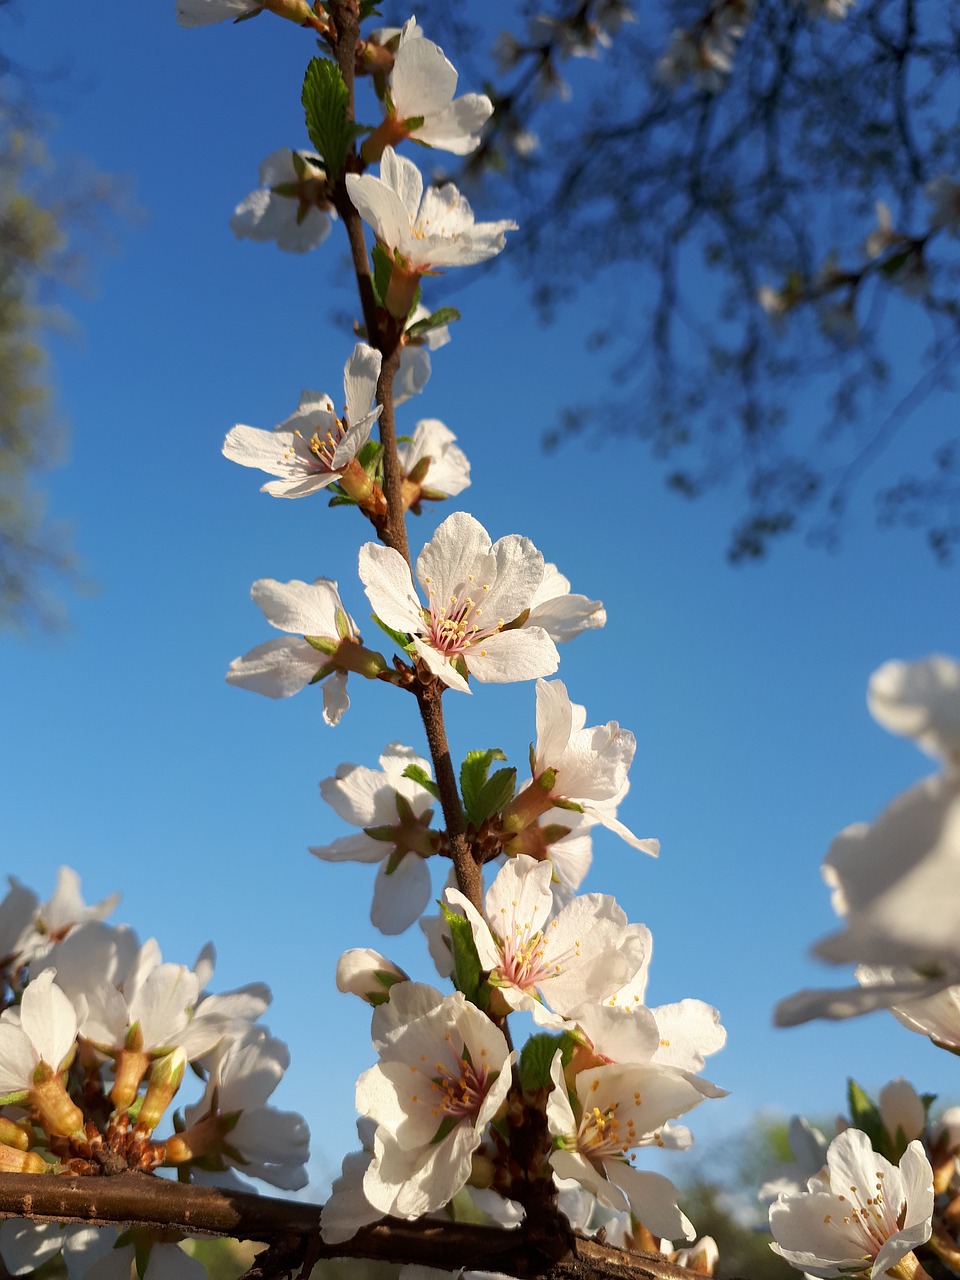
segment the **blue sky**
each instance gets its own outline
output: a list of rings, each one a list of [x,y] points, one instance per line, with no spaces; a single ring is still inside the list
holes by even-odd
[[[129,177],[140,214],[120,226],[118,251],[94,263],[95,291],[71,304],[76,330],[55,343],[56,382],[73,434],[69,460],[49,480],[51,509],[71,523],[93,590],[74,602],[62,637],[0,638],[4,676],[2,798],[8,870],[47,896],[62,862],[81,872],[88,898],[123,891],[118,918],[159,939],[165,958],[190,963],[208,937],[219,947],[218,989],[261,978],[275,990],[269,1024],[294,1054],[279,1102],[305,1112],[314,1131],[313,1182],[321,1189],[353,1142],[353,1081],[372,1060],[365,1009],[333,987],[335,958],[348,946],[380,946],[422,980],[433,977],[419,936],[384,942],[369,925],[370,869],[321,865],[305,849],[345,833],[316,790],[342,760],[372,765],[391,738],[422,747],[411,699],[380,685],[353,689],[353,706],[336,731],[322,724],[318,690],[279,704],[227,687],[222,678],[229,660],[269,637],[248,590],[254,578],[339,578],[347,607],[362,621],[368,612],[355,572],[357,546],[368,537],[357,516],[316,499],[281,503],[258,493],[260,477],[221,458],[222,437],[235,422],[268,428],[288,415],[307,386],[341,399],[341,370],[354,341],[337,314],[354,315],[339,238],[304,259],[234,239],[226,223],[233,205],[255,185],[259,160],[278,145],[306,146],[299,105],[301,73],[314,48],[306,34],[272,19],[189,32],[176,28],[172,2],[130,8],[97,1],[58,8],[55,24],[28,3],[4,18],[13,55],[35,67],[69,72],[50,91],[61,110],[52,148]],[[609,625],[563,648],[560,675],[593,724],[615,718],[638,735],[624,822],[663,843],[656,862],[599,833],[587,890],[610,892],[655,934],[651,1002],[698,996],[720,1007],[730,1040],[707,1072],[732,1093],[690,1117],[708,1149],[762,1111],[831,1113],[841,1107],[848,1073],[875,1088],[901,1073],[947,1100],[960,1098],[953,1061],[882,1015],[837,1027],[772,1030],[772,1004],[801,985],[832,984],[841,976],[807,960],[808,945],[834,925],[818,866],[833,834],[850,822],[869,818],[932,766],[910,745],[875,727],[864,706],[866,678],[885,659],[957,651],[957,575],[936,567],[918,539],[875,531],[867,501],[851,521],[839,556],[787,544],[759,569],[728,569],[722,554],[736,499],[724,493],[690,506],[663,492],[661,473],[639,448],[613,436],[543,454],[539,436],[561,406],[604,394],[603,366],[583,348],[584,315],[597,305],[588,292],[549,329],[538,327],[508,253],[500,267],[456,291],[463,315],[423,397],[401,409],[401,430],[430,415],[448,423],[473,463],[473,486],[458,501],[496,536],[523,532],[585,593],[606,603]],[[533,686],[511,685],[445,699],[454,753],[497,744],[522,771],[533,730]],[[410,522],[417,550],[446,510]],[[477,204],[479,218],[510,217],[512,209]],[[957,412],[946,399],[926,406],[930,415]]]

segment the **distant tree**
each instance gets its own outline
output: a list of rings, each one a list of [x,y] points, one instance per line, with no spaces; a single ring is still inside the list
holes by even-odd
[[[45,118],[36,101],[32,76],[0,56],[0,628],[52,624],[59,616],[58,593],[67,580],[76,579],[77,567],[65,529],[47,518],[43,496],[36,484],[39,475],[62,458],[67,430],[51,395],[49,362],[45,344],[54,298],[75,275],[83,238],[111,203],[116,190],[108,180],[88,173],[78,176],[50,160],[41,142]],[[14,0],[0,0],[0,13],[15,9]]]
[[[946,0],[681,0],[629,8],[619,0],[538,0],[513,7],[514,28],[497,39],[500,72],[488,90],[498,106],[492,128],[469,169],[510,182],[523,203],[521,243],[537,301],[546,318],[561,299],[579,298],[585,347],[609,352],[610,385],[584,404],[572,405],[546,437],[555,446],[583,435],[641,439],[676,493],[693,499],[723,484],[739,490],[742,508],[727,549],[734,562],[762,556],[777,538],[796,532],[836,546],[855,495],[862,501],[870,468],[929,394],[952,391],[960,340],[958,228],[960,224],[960,8]],[[939,426],[909,443],[908,472],[873,486],[879,523],[915,526],[943,562],[960,546],[960,414],[951,395]],[[490,47],[491,37],[434,0],[424,0],[417,10],[427,30],[464,53]]]

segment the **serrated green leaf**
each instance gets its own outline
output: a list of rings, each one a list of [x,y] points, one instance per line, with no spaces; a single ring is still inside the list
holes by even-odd
[[[386,634],[405,652],[409,652],[413,649],[409,636],[405,633],[393,630],[375,614],[371,614],[371,620]]]
[[[416,322],[405,331],[408,339],[415,340],[436,329],[460,319],[462,314],[454,307],[443,307],[434,312],[430,316]]]
[[[379,479],[382,469],[383,446],[377,441],[371,439],[366,442],[357,454],[357,460],[365,472],[374,479]]]
[[[315,148],[323,160],[329,179],[334,182],[341,176],[354,136],[354,128],[349,118],[349,94],[338,66],[330,59],[314,57],[308,65],[304,79],[301,99],[305,114],[307,132]]]
[[[369,17],[377,16],[381,16],[380,10],[376,7],[379,0],[361,0],[359,15],[359,19],[361,23]]]
[[[415,782],[429,792],[433,798],[439,801],[440,797],[437,785],[422,766],[411,764],[405,767],[402,776]]]
[[[375,296],[379,305],[383,306],[393,269],[393,262],[390,256],[379,243],[375,245],[372,251],[373,271],[373,287]]]
[[[501,749],[490,749],[483,751],[477,750],[469,752],[461,765],[460,774],[460,788],[466,814],[469,820],[477,827],[483,821],[483,817],[478,817],[482,807],[481,796],[486,783],[490,766],[494,760],[507,760]]]
[[[515,768],[507,768],[496,771],[486,782],[482,788],[477,802],[477,825],[499,811],[514,797],[517,773]]]
[[[482,970],[470,923],[464,916],[460,915],[441,902],[440,908],[450,932],[452,956],[454,963],[452,979],[456,988],[472,1003],[478,1004]]]
[[[550,1069],[556,1052],[561,1046],[561,1036],[548,1033],[539,1033],[530,1037],[524,1045],[519,1062],[519,1074],[522,1088],[525,1093],[533,1093],[539,1090],[547,1089],[551,1086]]]

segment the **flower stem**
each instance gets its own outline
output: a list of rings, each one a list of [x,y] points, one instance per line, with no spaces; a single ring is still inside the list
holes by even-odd
[[[435,679],[431,684],[417,686],[416,693],[432,759],[453,862],[459,887],[479,912],[483,912],[483,887],[481,870],[474,856],[473,846],[467,838],[465,822],[445,730],[441,701],[444,685]]]

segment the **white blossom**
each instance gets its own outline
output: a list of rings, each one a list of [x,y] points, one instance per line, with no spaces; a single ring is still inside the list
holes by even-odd
[[[241,424],[234,426],[226,436],[222,452],[230,460],[277,477],[263,486],[261,491],[276,497],[295,498],[306,496],[345,478],[382,411],[381,405],[370,406],[375,396],[381,367],[381,354],[365,344],[359,343],[344,367],[344,386],[346,410],[342,419],[337,416],[330,396],[315,391],[303,390],[298,409],[270,432]]]
[[[263,7],[263,0],[176,0],[176,15],[179,25],[186,27],[197,27],[231,20],[235,21],[251,16]]]
[[[398,442],[398,454],[403,478],[410,485],[416,484],[417,492],[409,504],[415,507],[422,499],[437,500],[458,495],[470,484],[470,464],[466,456],[456,443],[456,435],[438,419],[424,419],[417,423],[409,440]],[[414,482],[411,477],[414,473],[419,478]]]
[[[541,626],[555,642],[560,643],[572,639],[585,630],[604,626],[608,617],[601,601],[593,601],[582,595],[571,593],[571,583],[554,564],[547,562],[544,567],[544,575],[540,586],[534,595],[530,613],[525,625]]]
[[[586,712],[584,707],[571,702],[563,682],[538,680],[536,688],[536,715],[537,739],[532,762],[534,780],[504,813],[505,830],[520,830],[524,824],[528,807],[535,804],[541,813],[550,805],[579,809],[593,822],[602,824],[625,840],[633,847],[655,856],[659,850],[658,840],[638,838],[616,818],[616,810],[629,788],[627,774],[636,749],[635,737],[614,721],[601,726],[585,727]],[[555,813],[551,820],[562,821],[563,813]]]
[[[345,179],[350,200],[373,230],[378,240],[407,271],[420,273],[444,267],[473,265],[498,254],[505,247],[505,232],[517,229],[512,220],[476,224],[469,204],[452,183],[424,191],[422,175],[413,163],[387,147],[380,161],[380,176],[348,174]]]
[[[389,80],[389,97],[393,110],[391,114],[399,125],[418,118],[423,122],[402,134],[422,144],[461,155],[470,153],[479,145],[481,130],[493,112],[493,106],[488,96],[473,93],[454,99],[458,79],[457,72],[437,45],[423,37],[414,17],[403,25],[395,61]]]
[[[272,579],[261,579],[253,584],[251,595],[271,625],[291,634],[291,638],[278,638],[259,645],[231,663],[226,678],[228,683],[277,699],[294,695],[320,676],[323,689],[324,721],[335,726],[350,705],[346,687],[347,671],[336,664],[336,656],[344,644],[358,647],[359,634],[353,621],[345,612],[334,581],[322,579],[310,584],[296,580],[284,584]],[[321,677],[325,667],[329,673]]]
[[[680,1071],[655,1065],[601,1065],[578,1072],[571,1097],[568,1093],[558,1050],[550,1069],[554,1086],[547,1100],[547,1123],[555,1147],[549,1161],[558,1177],[576,1180],[605,1207],[619,1211],[630,1210],[653,1234],[671,1238],[679,1234],[691,1241],[697,1233],[677,1205],[677,1190],[666,1177],[634,1168],[629,1154],[668,1120],[698,1105],[704,1096]]]
[[[412,649],[430,671],[450,687],[468,692],[467,673],[481,681],[504,682],[534,678],[555,671],[559,661],[555,645],[540,627],[510,627],[526,611],[544,575],[543,557],[528,539],[512,534],[493,543],[483,527],[472,516],[457,512],[447,518],[421,552],[416,565],[417,578],[428,596],[428,606],[422,606],[415,592],[409,568],[398,551],[372,542],[361,547],[359,569],[368,597],[379,618],[393,629],[410,634]]]
[[[246,1176],[258,1178],[284,1190],[298,1190],[309,1181],[305,1165],[309,1155],[309,1132],[302,1115],[281,1111],[267,1103],[289,1065],[288,1046],[273,1037],[262,1027],[251,1027],[242,1037],[223,1044],[214,1057],[204,1094],[199,1102],[185,1109],[186,1131],[183,1138],[189,1139],[191,1126],[214,1128],[219,1120],[223,1130],[221,1140],[209,1153],[217,1168],[238,1170]]]
[[[880,667],[871,677],[868,688],[868,706],[875,719],[889,731],[913,738],[924,751],[948,764],[960,765],[960,663],[949,657],[937,654],[915,663],[892,661]]]
[[[411,765],[429,774],[429,763],[410,748],[391,742],[380,756],[380,771],[349,764],[341,765],[334,776],[320,782],[321,796],[343,820],[361,829],[357,834],[340,838],[328,845],[310,846],[310,852],[322,860],[379,863],[370,918],[378,929],[387,934],[401,933],[419,917],[430,899],[431,883],[426,860],[435,850],[436,835],[428,829],[435,800],[428,790],[403,774]]]
[[[75,1048],[78,1028],[76,1013],[68,997],[55,982],[56,972],[48,968],[25,987],[19,1008],[6,1010],[0,1018],[0,1095],[30,1094],[37,1082],[38,1068],[45,1066],[54,1077],[63,1070]]]
[[[236,236],[263,242],[274,241],[282,251],[302,254],[319,246],[330,233],[336,214],[326,199],[327,181],[320,157],[314,153],[281,148],[268,155],[260,165],[259,176],[260,185],[237,205],[229,223]]]
[[[358,1111],[376,1121],[375,1156],[365,1173],[363,1187],[368,1203],[382,1212],[405,1218],[415,1218],[444,1206],[465,1184],[485,1130],[506,1097],[516,1054],[511,1052],[502,1033],[488,1017],[458,993],[445,997],[423,984],[405,983],[395,986],[389,1002],[374,1011],[374,1038],[380,1050],[380,1062],[359,1077],[356,1101]]]
[[[599,1003],[633,974],[640,957],[625,916],[613,898],[599,893],[577,897],[555,914],[551,888],[552,864],[521,855],[506,862],[486,894],[484,919],[461,891],[447,889],[447,901],[460,907],[470,923],[482,968],[511,1009],[527,1009],[541,1025],[560,1026],[572,1010],[587,1002]],[[554,1011],[553,1017],[543,1009],[543,1001]]]
[[[919,1140],[911,1142],[897,1168],[873,1150],[865,1133],[849,1128],[832,1141],[827,1152],[827,1175],[810,1178],[807,1190],[796,1195],[781,1195],[770,1209],[770,1228],[774,1237],[773,1250],[804,1273],[824,1280],[852,1276],[868,1276],[875,1280],[897,1266],[912,1250],[930,1239],[933,1204],[933,1173]]]

